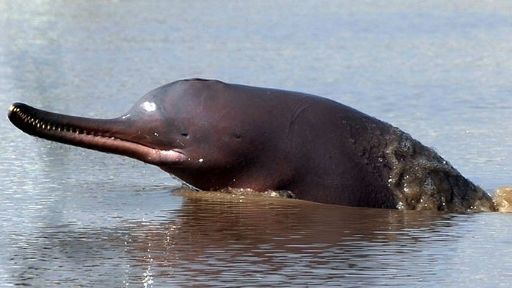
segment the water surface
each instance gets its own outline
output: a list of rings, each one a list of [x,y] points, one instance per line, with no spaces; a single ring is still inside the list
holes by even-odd
[[[329,97],[396,125],[435,149],[470,179],[489,191],[512,182],[512,96],[512,6],[506,1],[472,1],[415,3],[408,1],[257,1],[253,2],[217,1],[213,2],[191,1],[4,1],[0,1],[0,105],[6,112],[11,102],[22,101],[47,110],[90,117],[114,117],[124,112],[144,93],[164,83],[187,77],[215,78],[230,82],[303,91]],[[469,214],[444,214],[341,207],[284,199],[173,192],[181,184],[157,168],[131,160],[31,138],[14,128],[5,117],[0,122],[0,220],[0,287],[17,285],[77,287],[251,286],[317,285],[348,286],[389,286],[508,287],[512,277],[512,230],[510,214],[491,213]]]

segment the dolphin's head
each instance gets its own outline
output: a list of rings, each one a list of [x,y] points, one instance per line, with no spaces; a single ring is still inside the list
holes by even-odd
[[[218,189],[227,186],[234,178],[233,174],[238,173],[246,167],[257,152],[259,140],[250,135],[249,123],[239,120],[244,112],[225,101],[221,94],[217,94],[216,89],[226,84],[216,81],[208,81],[211,89],[205,89],[202,80],[174,82],[155,89],[144,96],[124,115],[111,119],[95,119],[65,115],[45,111],[20,103],[11,105],[8,117],[15,126],[28,134],[54,141],[104,152],[128,156],[159,167],[168,172],[174,174],[188,183],[203,189]]]

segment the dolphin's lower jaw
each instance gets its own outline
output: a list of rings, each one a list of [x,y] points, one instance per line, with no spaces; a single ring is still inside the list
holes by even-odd
[[[178,150],[162,150],[150,147],[114,136],[114,129],[120,129],[116,124],[117,119],[100,120],[78,117],[68,116],[60,114],[43,111],[21,103],[15,103],[10,107],[8,116],[11,122],[17,127],[28,134],[38,137],[50,140],[94,150],[126,156],[154,165],[166,165],[173,164],[175,165],[187,160],[186,156]],[[110,131],[109,126],[117,126]]]

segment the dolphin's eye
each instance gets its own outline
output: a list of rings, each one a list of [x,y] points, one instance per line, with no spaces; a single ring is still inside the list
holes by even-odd
[[[182,131],[181,136],[186,137],[190,136],[189,135],[188,133],[184,132],[183,133]]]

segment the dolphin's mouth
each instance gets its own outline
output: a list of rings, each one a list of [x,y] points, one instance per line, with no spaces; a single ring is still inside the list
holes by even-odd
[[[129,127],[119,119],[95,119],[71,116],[49,112],[37,109],[22,103],[15,103],[10,106],[8,117],[11,122],[17,127],[26,133],[31,135],[49,140],[104,152],[121,155],[137,159],[147,163],[156,165],[173,164],[184,162],[188,158],[178,149],[164,150],[147,146],[141,143],[131,141],[124,135],[129,135]]]

